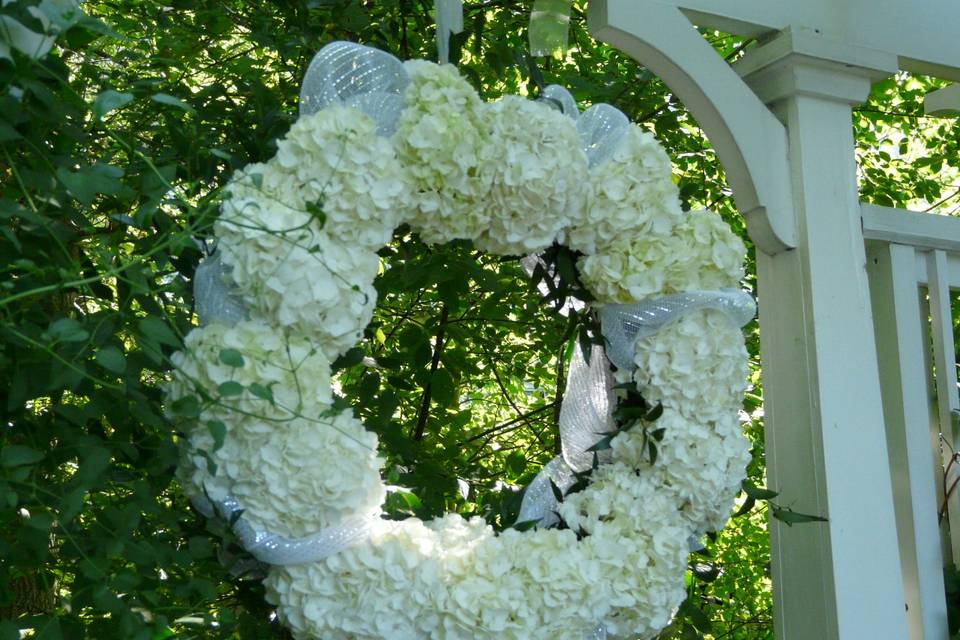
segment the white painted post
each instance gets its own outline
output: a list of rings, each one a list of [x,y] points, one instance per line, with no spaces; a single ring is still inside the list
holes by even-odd
[[[921,303],[917,274],[917,251],[910,246],[883,241],[868,244],[868,267],[876,328],[876,335],[891,472],[894,480],[894,496],[910,636],[910,640],[946,640],[948,636],[947,612],[942,568],[941,535],[937,517],[942,491],[938,491],[943,476],[935,472],[940,465],[939,428],[930,412],[930,400],[934,394],[931,383],[930,344],[926,306]]]
[[[867,98],[872,80],[897,71],[896,57],[825,40],[814,31],[790,28],[743,59],[737,66],[747,82],[787,125],[798,249],[771,256],[757,254],[767,442],[768,478],[786,504],[828,516],[824,525],[787,527],[773,519],[770,524],[778,638],[786,639],[901,640],[908,636],[870,300],[858,198],[851,107]]]

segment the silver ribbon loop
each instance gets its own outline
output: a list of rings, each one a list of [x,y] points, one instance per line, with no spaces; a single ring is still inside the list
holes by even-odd
[[[612,389],[613,381],[602,347],[593,345],[589,364],[585,361],[580,346],[576,345],[570,362],[564,398],[561,407],[559,428],[563,452],[547,464],[526,489],[517,520],[518,523],[536,521],[539,528],[550,527],[560,522],[556,513],[559,504],[553,486],[565,493],[576,481],[575,473],[591,468],[594,455],[589,449],[615,428],[612,412],[615,403]],[[598,463],[608,462],[610,451],[598,451]]]
[[[346,518],[335,526],[328,527],[314,534],[301,538],[289,538],[254,529],[252,525],[242,517],[243,507],[237,500],[229,496],[214,503],[205,496],[193,498],[192,505],[207,518],[217,516],[230,523],[240,545],[259,561],[270,565],[283,566],[309,563],[321,560],[366,540],[378,527],[390,527],[393,523],[381,519],[374,513]]]
[[[231,326],[246,319],[248,315],[240,293],[232,287],[228,269],[223,264],[218,253],[204,259],[195,270],[193,287],[195,310],[201,325],[216,323]]]
[[[630,371],[634,369],[634,345],[637,339],[654,334],[666,325],[692,311],[702,309],[714,309],[722,312],[739,328],[749,322],[756,314],[756,307],[752,297],[746,292],[734,289],[714,291],[700,291],[675,294],[625,305],[605,305],[600,310],[602,333],[608,342],[607,356],[618,369]]]
[[[331,105],[340,104],[356,108],[376,121],[380,135],[390,135],[394,130],[396,121],[404,107],[404,93],[409,83],[409,77],[401,61],[386,52],[349,42],[334,42],[322,48],[312,60],[304,77],[300,97],[300,116],[307,116]]]
[[[609,159],[620,144],[626,139],[626,135],[632,125],[626,115],[611,105],[600,103],[592,106],[582,113],[576,122],[581,141],[582,147],[587,156],[590,167],[596,166]]]
[[[555,106],[565,115],[576,121],[580,114],[577,104],[571,93],[566,89],[559,85],[548,85],[542,92],[539,98],[540,101],[545,101]]]
[[[628,305],[605,305],[600,311],[602,332],[609,344],[607,350],[593,346],[589,366],[577,345],[570,363],[565,395],[561,408],[559,428],[562,442],[562,454],[550,461],[526,489],[517,522],[537,522],[537,527],[549,527],[559,523],[554,485],[564,494],[575,482],[575,473],[590,468],[594,454],[588,450],[605,435],[616,430],[612,415],[615,404],[612,388],[614,382],[606,359],[620,369],[629,371],[634,369],[634,345],[638,338],[653,334],[685,314],[700,309],[716,309],[722,312],[739,328],[751,320],[755,313],[755,305],[749,293],[738,290],[681,293]],[[598,458],[601,463],[609,459],[609,451],[602,451]]]

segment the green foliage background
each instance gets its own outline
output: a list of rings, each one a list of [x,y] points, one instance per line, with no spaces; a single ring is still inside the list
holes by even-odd
[[[234,0],[91,0],[75,11],[65,0],[0,2],[0,332],[0,515],[0,640],[30,637],[48,639],[285,638],[256,580],[231,575],[222,561],[237,554],[218,526],[194,514],[173,481],[178,430],[164,415],[160,388],[173,352],[193,324],[191,279],[217,208],[219,190],[237,167],[268,158],[295,117],[299,81],[312,55],[330,40],[347,39],[379,47],[404,58],[434,57],[432,2],[413,0],[293,0],[269,3]],[[384,444],[390,481],[410,488],[386,504],[393,516],[434,516],[446,510],[482,515],[500,526],[510,523],[522,487],[558,449],[556,422],[564,381],[566,321],[542,304],[513,261],[478,255],[468,245],[425,246],[412,236],[399,236],[384,256],[390,267],[377,284],[382,302],[362,348],[382,369],[348,361],[342,373],[343,390]],[[582,106],[608,101],[657,134],[675,161],[675,177],[686,205],[715,207],[743,232],[715,154],[695,122],[660,81],[625,55],[589,39],[580,2],[576,3],[568,58],[531,60],[525,55],[529,4],[499,0],[466,3],[466,31],[452,42],[452,57],[485,98],[535,91],[540,79],[569,87]],[[921,97],[936,81],[902,76],[878,84],[871,101],[856,112],[864,200],[949,210],[958,203],[956,125],[922,117]],[[691,563],[690,599],[663,638],[772,638],[764,509],[749,504]],[[762,409],[755,324],[748,327],[754,386],[745,403],[745,427],[755,446],[750,481],[763,485]],[[715,33],[705,34],[721,55],[733,60],[752,43]]]

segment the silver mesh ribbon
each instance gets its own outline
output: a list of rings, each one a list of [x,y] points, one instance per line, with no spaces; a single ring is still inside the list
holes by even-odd
[[[577,120],[577,128],[581,139],[582,147],[587,156],[590,167],[597,166],[611,157],[616,149],[626,137],[626,133],[632,125],[626,115],[611,105],[600,103],[592,106],[582,113]]]
[[[714,309],[722,312],[738,327],[742,327],[754,317],[756,309],[752,296],[746,292],[734,289],[714,291],[701,291],[676,294],[626,305],[604,305],[600,311],[602,332],[609,345],[607,356],[618,369],[634,370],[634,345],[637,339],[654,334],[667,324],[692,311],[702,309]]]
[[[526,489],[517,520],[518,523],[535,521],[538,527],[550,527],[560,522],[557,514],[558,502],[553,485],[564,494],[576,481],[575,473],[590,469],[593,462],[593,452],[587,451],[616,427],[611,414],[615,403],[612,390],[613,381],[602,346],[593,345],[588,365],[578,344],[574,349],[569,368],[564,397],[561,407],[559,428],[563,452],[547,464]],[[597,451],[598,463],[608,462],[610,451]]]
[[[317,533],[301,538],[289,538],[257,530],[242,517],[243,507],[237,500],[229,496],[214,503],[209,498],[202,496],[192,500],[193,506],[207,518],[217,516],[230,523],[240,545],[259,561],[267,564],[282,566],[308,563],[323,559],[366,540],[375,529],[393,526],[391,522],[380,519],[376,513],[346,518],[335,526],[326,528]]]
[[[389,136],[394,132],[397,119],[404,108],[404,92],[409,83],[409,77],[402,63],[395,57],[380,50],[353,43],[338,41],[323,47],[311,61],[303,80],[300,97],[300,116],[312,114],[328,106],[338,104],[357,108],[373,119],[378,124],[378,134]]]
[[[517,522],[537,522],[537,527],[549,527],[558,523],[558,503],[554,486],[564,494],[576,481],[575,473],[589,469],[593,461],[593,453],[588,450],[606,434],[616,430],[612,415],[615,404],[612,389],[613,381],[607,361],[626,371],[634,370],[634,345],[638,338],[650,335],[689,312],[707,308],[721,310],[738,328],[750,321],[755,314],[755,305],[749,293],[738,290],[724,290],[681,293],[628,305],[605,305],[600,312],[602,332],[609,345],[606,350],[594,345],[588,365],[579,347],[575,348],[570,364],[566,388],[561,410],[559,427],[562,443],[562,454],[550,461],[526,489]],[[608,458],[598,454],[598,462],[604,463]],[[609,450],[600,452],[609,456]]]
[[[387,526],[387,521],[382,521],[375,514],[346,518],[335,526],[326,528],[315,534],[302,538],[289,538],[256,530],[243,518],[234,516],[242,511],[241,505],[235,499],[227,498],[217,505],[220,514],[229,521],[234,518],[233,529],[241,545],[259,561],[272,565],[292,565],[312,562],[325,558],[366,540],[376,527],[382,523]]]
[[[539,100],[547,102],[553,105],[565,115],[575,120],[579,117],[580,113],[576,101],[567,89],[559,85],[548,85],[541,93]]]
[[[195,310],[201,325],[215,323],[231,325],[246,319],[248,315],[240,294],[232,285],[228,268],[223,264],[218,253],[201,261],[195,272],[193,286]]]
[[[544,88],[539,100],[550,104],[575,121],[581,141],[581,147],[587,156],[589,167],[594,167],[609,159],[620,144],[624,140],[629,129],[632,125],[626,115],[611,105],[603,103],[597,104],[580,113],[575,99],[567,89],[558,85],[550,85]]]

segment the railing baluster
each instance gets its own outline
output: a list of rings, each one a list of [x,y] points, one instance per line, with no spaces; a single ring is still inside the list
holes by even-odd
[[[940,432],[943,443],[944,468],[948,471],[945,478],[946,490],[946,510],[951,532],[951,547],[954,564],[960,567],[960,486],[954,487],[953,483],[960,480],[960,461],[955,456],[960,438],[955,427],[954,413],[960,411],[960,398],[957,391],[956,363],[947,255],[943,250],[930,251],[927,259],[928,285],[932,330],[934,361]]]
[[[942,572],[944,553],[951,554],[942,544],[950,538],[941,535],[937,514],[942,495],[942,469],[939,450],[939,426],[930,405],[933,394],[927,307],[921,301],[916,268],[918,251],[911,246],[885,242],[869,242],[867,248],[868,266],[889,454],[910,640],[946,640],[948,634],[947,613]]]

